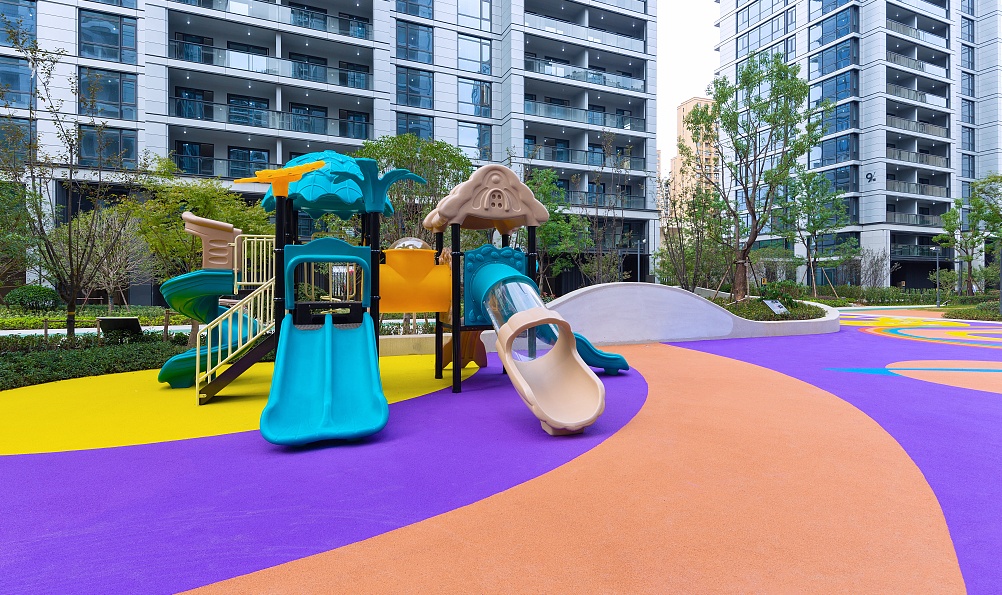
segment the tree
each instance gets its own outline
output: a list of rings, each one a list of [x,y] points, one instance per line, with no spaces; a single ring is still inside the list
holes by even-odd
[[[900,263],[896,263],[890,264],[889,254],[886,248],[879,250],[868,249],[864,248],[859,252],[860,285],[864,288],[875,288],[882,287],[891,274],[900,269]]]
[[[99,264],[97,273],[93,281],[93,288],[105,292],[108,300],[108,314],[112,312],[113,297],[117,294],[121,297],[122,303],[128,307],[128,300],[125,290],[132,284],[148,283],[153,281],[156,262],[148,245],[139,232],[138,227],[137,204],[127,203],[108,209],[104,209],[89,214],[100,219],[98,226],[100,230],[97,241],[111,244],[100,248],[106,256]]]
[[[25,207],[25,199],[23,186],[11,183],[2,183],[0,187],[0,243],[0,286],[6,285],[7,281],[12,281],[15,274],[21,274],[20,283],[24,282],[23,273],[29,266],[34,243],[34,239],[31,233],[28,211]]]
[[[726,273],[727,265],[720,259],[727,244],[725,222],[721,216],[723,209],[715,192],[700,184],[685,184],[680,180],[658,180],[658,203],[662,241],[662,246],[656,260],[659,264],[658,276],[691,292],[698,287],[710,287],[714,279],[721,280]],[[683,164],[682,179],[690,179]]]
[[[792,243],[798,243],[805,248],[806,256],[807,274],[813,297],[817,297],[816,267],[822,255],[819,250],[820,238],[833,234],[850,223],[845,202],[841,199],[841,193],[833,190],[830,182],[824,174],[808,171],[802,167],[796,167],[796,176],[791,182],[787,191],[777,198],[777,221],[779,229],[773,231]]]
[[[550,214],[549,220],[537,229],[538,281],[541,292],[553,294],[553,290],[549,283],[549,278],[559,275],[565,271],[573,269],[581,254],[592,246],[592,238],[587,232],[587,223],[582,217],[571,214],[566,207],[566,197],[563,190],[557,184],[557,175],[554,170],[545,168],[531,168],[527,176],[525,182]]]
[[[1002,174],[994,173],[972,183],[970,202],[971,208],[971,221],[980,221],[988,237],[993,239],[996,252],[995,263],[1002,263]],[[1002,276],[1000,276],[1000,293],[1002,293]],[[1002,314],[1002,300],[1000,300],[1000,314]]]
[[[602,144],[602,166],[590,173],[588,183],[595,190],[588,193],[588,203],[581,216],[586,220],[588,233],[591,237],[591,248],[580,253],[577,259],[577,266],[588,285],[622,281],[629,276],[623,269],[623,254],[621,250],[624,246],[629,250],[629,243],[633,238],[624,232],[624,213],[626,170],[625,166],[630,158],[629,154],[619,154],[616,148],[616,134],[604,129],[600,137]]]
[[[808,104],[810,85],[799,77],[800,66],[786,64],[782,55],[752,54],[738,72],[734,83],[724,77],[717,77],[707,90],[714,102],[696,107],[686,116],[684,123],[696,148],[708,144],[713,147],[713,156],[708,156],[683,143],[678,144],[680,155],[698,176],[719,196],[733,231],[733,258],[735,270],[732,292],[738,300],[748,294],[747,275],[748,256],[762,231],[771,221],[776,201],[788,183],[797,164],[819,142],[822,135],[822,118],[818,117],[827,105],[812,108]],[[712,168],[702,166],[711,158],[721,165],[723,175],[715,176]]]
[[[955,199],[953,208],[941,216],[944,233],[937,235],[933,239],[936,243],[945,248],[954,248],[961,261],[962,269],[967,268],[964,277],[964,284],[967,295],[973,295],[975,278],[974,261],[984,255],[985,243],[989,236],[987,230],[980,220],[975,218],[981,215],[980,210],[968,211],[967,221],[964,216],[965,212],[963,199]]]

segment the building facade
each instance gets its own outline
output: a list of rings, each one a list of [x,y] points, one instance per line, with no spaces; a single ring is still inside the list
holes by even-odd
[[[712,103],[711,99],[700,97],[693,97],[680,104],[677,108],[677,119],[678,143],[687,146],[697,158],[699,163],[694,167],[698,167],[703,171],[689,171],[684,168],[684,158],[678,154],[671,159],[671,177],[672,191],[678,193],[685,192],[685,189],[701,186],[708,186],[707,178],[719,181],[720,172],[716,149],[709,141],[697,146],[685,124],[685,118],[696,107],[708,105]]]
[[[0,12],[34,32],[41,48],[65,51],[57,74],[65,110],[77,109],[108,123],[113,145],[134,159],[145,150],[173,157],[183,174],[233,180],[307,152],[330,149],[349,154],[367,139],[408,132],[460,146],[476,163],[497,162],[555,168],[573,209],[583,210],[611,204],[622,211],[617,234],[627,255],[655,250],[655,181],[656,3],[650,0],[565,0],[528,5],[520,0],[313,0],[274,3],[257,0],[0,0]],[[30,90],[31,74],[10,48],[0,46],[0,64],[7,89]],[[80,106],[72,85],[97,91],[94,106]],[[41,142],[53,133],[43,116],[37,124]],[[98,150],[84,143],[82,158]],[[240,188],[261,194],[266,188]]]
[[[933,237],[942,232],[940,216],[952,207],[954,199],[969,196],[970,184],[978,175],[1001,170],[999,50],[999,0],[720,0],[720,75],[732,77],[751,52],[782,52],[788,61],[801,64],[801,75],[811,82],[811,105],[827,99],[836,106],[821,144],[812,151],[806,163],[812,169],[824,172],[848,200],[851,223],[840,235],[857,238],[862,248],[888,254],[887,284],[926,288],[937,257]],[[949,262],[954,256],[948,249],[937,252],[940,258]]]

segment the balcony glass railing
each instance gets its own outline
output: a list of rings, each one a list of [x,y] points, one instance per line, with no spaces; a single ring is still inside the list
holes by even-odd
[[[641,195],[623,195],[599,193],[583,191],[569,191],[565,193],[566,195],[566,202],[571,205],[575,206],[645,210],[646,208],[646,198]]]
[[[534,115],[589,124],[603,127],[643,132],[646,128],[644,119],[630,116],[613,114],[533,101],[525,100],[525,114]]]
[[[595,0],[598,2],[604,4],[615,6],[642,13],[646,13],[646,2],[643,0]]]
[[[886,23],[889,30],[936,46],[942,48],[948,48],[948,39],[928,32],[923,31],[896,21],[888,19]]]
[[[372,24],[355,19],[331,16],[327,14],[254,0],[170,0],[178,3],[225,12],[232,14],[257,18],[274,22],[367,40],[372,40]]]
[[[947,9],[932,3],[921,0],[895,0],[897,1],[915,8],[921,11],[943,18],[947,18]]]
[[[944,108],[948,107],[948,99],[934,94],[918,91],[897,85],[888,83],[886,87],[889,94],[902,98]]]
[[[372,124],[360,121],[341,120],[309,115],[275,111],[257,108],[205,102],[191,99],[171,98],[169,102],[169,115],[180,118],[264,128],[364,140],[372,137]]]
[[[546,146],[535,146],[527,145],[525,149],[525,159],[540,160],[591,166],[595,167],[631,170],[645,170],[645,158],[628,155],[606,155],[601,152]]]
[[[942,220],[940,216],[926,215],[907,213],[891,212],[887,212],[885,222],[892,223],[915,226],[936,227],[942,227]]]
[[[948,72],[946,68],[942,67],[926,62],[907,57],[893,52],[887,51],[887,60],[897,65],[901,66],[935,76],[948,77]]]
[[[891,244],[890,257],[897,257],[918,258],[929,259],[935,259],[939,250],[939,258],[943,260],[952,260],[954,257],[954,251],[950,248],[941,248],[933,246],[929,246],[906,244]]]
[[[267,163],[256,161],[241,161],[198,156],[193,156],[173,154],[172,158],[182,175],[228,178],[252,177],[255,171],[263,169],[276,169],[283,166],[279,164]]]
[[[524,22],[525,26],[542,31],[564,35],[581,40],[608,45],[618,48],[638,52],[645,52],[646,45],[644,39],[627,36],[560,20],[531,13],[525,13]]]
[[[949,138],[949,132],[948,128],[921,122],[918,122],[894,116],[887,116],[887,125],[891,127],[918,133],[945,138]]]
[[[534,58],[527,58],[525,62],[525,71],[577,81],[621,89],[642,92],[646,89],[644,80],[576,66],[555,63]]]
[[[934,155],[900,150],[893,148],[886,148],[886,158],[902,161],[919,164],[945,168],[949,166],[948,158]]]
[[[914,194],[943,198],[949,198],[949,188],[945,187],[928,184],[922,184],[893,180],[886,180],[886,191]]]
[[[357,89],[372,89],[371,75],[367,73],[328,67],[320,65],[239,52],[211,46],[175,41],[170,41],[170,58],[184,61],[230,68],[261,74],[274,75]]]

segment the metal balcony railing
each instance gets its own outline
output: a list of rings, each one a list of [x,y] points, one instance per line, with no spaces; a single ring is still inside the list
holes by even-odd
[[[924,103],[938,107],[946,108],[948,105],[948,99],[934,94],[918,91],[890,83],[886,84],[887,92],[901,98]]]
[[[646,89],[644,80],[571,65],[560,64],[534,58],[525,58],[525,71],[552,76],[566,79],[621,89],[642,92]]]
[[[525,26],[542,31],[564,35],[580,40],[607,45],[622,49],[644,53],[647,46],[644,39],[615,33],[531,13],[525,13],[524,20]]]
[[[645,128],[645,119],[630,116],[613,114],[533,101],[525,100],[525,114],[534,115],[589,124],[603,127],[643,132]]]
[[[907,162],[944,168],[949,167],[949,158],[929,154],[925,154],[907,151],[887,147],[886,152],[887,158]]]
[[[891,127],[918,133],[945,138],[949,138],[949,129],[944,127],[910,120],[894,116],[887,116],[887,125]]]
[[[950,248],[940,248],[933,246],[927,246],[907,244],[891,244],[890,257],[896,257],[930,259],[936,259],[936,250],[940,251],[939,258],[943,260],[952,260],[954,257],[954,251]]]
[[[596,207],[616,209],[646,210],[646,197],[642,195],[629,195],[611,194],[581,191],[565,191],[567,204],[575,206],[592,207]]]
[[[949,188],[945,187],[928,184],[922,184],[893,180],[886,180],[886,191],[915,194],[943,198],[949,198]]]
[[[646,2],[643,0],[596,0],[597,2],[630,10],[642,13],[646,13]]]
[[[355,19],[334,16],[322,13],[255,0],[169,0],[178,3],[225,12],[236,15],[258,18],[263,20],[362,39],[371,40],[373,29],[371,24]]]
[[[360,121],[342,120],[249,107],[205,102],[191,99],[169,98],[169,115],[180,118],[256,127],[353,139],[366,140],[372,137],[372,124]]]
[[[169,58],[191,62],[224,67],[261,74],[274,75],[297,79],[356,89],[372,89],[372,79],[369,73],[328,67],[326,66],[240,52],[212,46],[176,41],[170,41]]]
[[[894,212],[887,212],[885,222],[907,225],[930,227],[942,227],[942,218],[939,216]]]
[[[255,171],[263,169],[276,169],[283,166],[279,164],[251,161],[220,159],[211,157],[195,156],[173,154],[172,158],[182,175],[213,177],[232,179],[244,177],[252,177]]]
[[[887,51],[887,60],[894,64],[935,76],[948,77],[948,72],[946,68],[898,54],[894,52]]]
[[[947,9],[932,3],[921,0],[896,0],[898,1],[922,11],[943,18],[947,18]]]
[[[948,48],[948,40],[943,37],[927,32],[915,28],[893,20],[887,19],[886,25],[888,30],[934,45],[941,48]]]
[[[591,166],[595,167],[631,170],[645,170],[646,158],[627,155],[606,155],[600,152],[536,145],[538,146],[526,145],[525,150],[525,159],[532,160],[540,160]]]

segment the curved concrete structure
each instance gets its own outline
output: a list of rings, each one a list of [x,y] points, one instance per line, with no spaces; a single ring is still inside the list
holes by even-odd
[[[575,330],[597,344],[621,344],[833,333],[839,331],[839,314],[836,309],[815,303],[827,312],[825,317],[813,320],[768,322],[747,320],[736,316],[706,299],[679,288],[647,283],[610,283],[583,288],[550,302],[547,306],[561,314]]]

